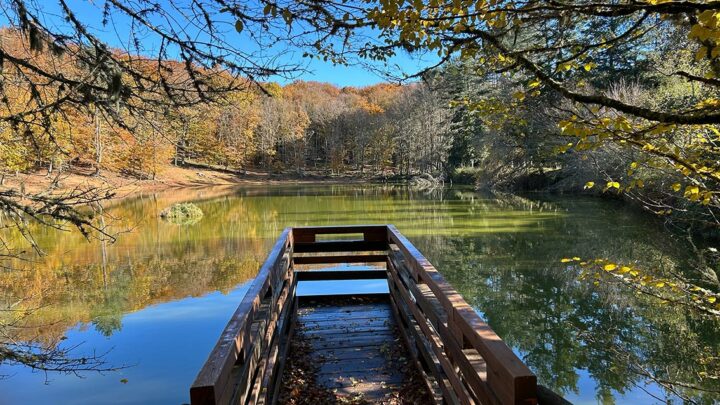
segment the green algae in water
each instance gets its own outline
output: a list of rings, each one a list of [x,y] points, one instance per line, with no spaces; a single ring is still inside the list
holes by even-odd
[[[168,222],[178,225],[191,225],[200,221],[204,215],[202,210],[196,205],[192,203],[178,203],[166,208],[160,212],[160,217]]]

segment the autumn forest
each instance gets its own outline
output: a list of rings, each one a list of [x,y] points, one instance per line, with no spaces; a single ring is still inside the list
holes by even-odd
[[[42,383],[34,373],[65,376],[58,385],[32,393],[38,402],[53,397],[58,386],[76,393],[81,403],[94,403],[85,386],[66,376],[97,374],[91,381],[133,399],[150,394],[132,383],[171,387],[149,403],[186,401],[184,389],[252,280],[272,243],[285,226],[393,222],[428,254],[479,314],[552,390],[580,403],[716,403],[720,396],[720,2],[713,0],[580,1],[530,0],[253,0],[118,0],[80,1],[0,0],[0,403],[6,386],[15,401]],[[179,336],[174,349],[128,350]],[[169,368],[177,350],[189,352],[187,363]],[[121,355],[103,354],[93,346],[118,345]],[[8,387],[16,373],[23,389]],[[87,340],[93,350],[77,350]]]

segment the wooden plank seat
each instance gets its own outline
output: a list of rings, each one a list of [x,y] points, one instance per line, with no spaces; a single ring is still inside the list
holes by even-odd
[[[361,395],[372,402],[392,394],[409,378],[390,363],[380,348],[389,347],[403,351],[427,390],[429,402],[455,404],[515,404],[562,403],[563,399],[546,389],[538,389],[535,375],[527,367],[445,280],[429,261],[392,225],[369,225],[365,226],[300,227],[284,229],[190,389],[191,404],[254,404],[277,403],[289,349],[299,338],[306,339],[311,348],[311,356],[318,365],[315,377],[317,383],[342,395]],[[382,282],[388,288],[383,292],[363,295],[359,303],[357,293],[345,294],[339,289],[309,296],[298,296],[298,284],[329,281],[344,283]]]

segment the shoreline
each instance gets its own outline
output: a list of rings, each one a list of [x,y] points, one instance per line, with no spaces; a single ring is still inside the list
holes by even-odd
[[[319,184],[347,184],[372,182],[372,179],[355,176],[328,176],[309,171],[303,176],[288,174],[276,174],[249,170],[244,173],[238,173],[227,170],[218,170],[196,166],[184,167],[172,166],[160,173],[155,180],[147,180],[131,178],[116,172],[104,171],[99,175],[86,174],[79,170],[71,170],[57,174],[49,175],[45,172],[21,173],[16,176],[6,176],[4,185],[0,186],[0,190],[5,189],[21,190],[26,193],[36,194],[47,190],[56,182],[55,191],[61,193],[76,189],[94,188],[100,190],[107,190],[113,194],[109,201],[117,201],[150,194],[175,190],[200,190],[208,188],[232,188],[245,185]]]

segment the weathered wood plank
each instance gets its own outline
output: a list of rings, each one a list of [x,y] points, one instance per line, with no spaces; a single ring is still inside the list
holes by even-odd
[[[478,374],[462,349],[451,335],[447,323],[447,315],[439,302],[434,296],[429,287],[424,284],[415,284],[407,277],[398,277],[399,274],[396,269],[395,260],[389,266],[389,270],[398,282],[402,281],[404,285],[401,287],[407,288],[412,294],[414,302],[407,293],[401,295],[408,306],[417,305],[420,309],[411,311],[414,315],[433,348],[446,373],[451,376],[449,379],[456,393],[464,392],[459,398],[469,400],[471,396],[480,399],[483,404],[499,403],[487,385],[484,371],[482,377]],[[465,381],[466,385],[459,386],[460,381],[453,376],[457,367],[462,373],[460,378]],[[432,325],[434,331],[427,326],[423,327],[423,319]],[[475,352],[476,356],[482,361],[481,357]],[[440,352],[443,347],[444,353]]]
[[[343,358],[335,359],[323,359],[323,363],[320,367],[319,374],[335,374],[360,376],[364,374],[389,374],[397,371],[388,363],[386,357],[375,357],[366,359],[353,359],[351,362]],[[361,379],[363,377],[355,377]]]
[[[383,251],[387,249],[387,242],[379,241],[351,240],[342,240],[338,241],[323,241],[304,243],[295,243],[294,248],[295,252],[300,253],[335,252],[360,252]]]
[[[317,235],[333,235],[354,234],[359,233],[363,234],[363,239],[367,241],[376,241],[387,242],[387,225],[349,225],[347,226],[315,226],[297,227],[293,228],[293,234],[297,243],[317,242]]]
[[[339,348],[329,348],[325,350],[317,351],[316,354],[319,358],[327,359],[331,361],[338,360],[352,360],[360,358],[363,359],[368,359],[376,357],[383,357],[386,355],[380,351],[380,346],[374,347],[361,347]]]
[[[258,391],[250,399],[250,403],[264,404],[270,402],[269,393],[275,390],[276,381],[274,373],[278,359],[277,357],[281,351],[280,345],[287,331],[287,325],[291,316],[290,310],[294,310],[295,297],[295,291],[297,284],[294,273],[290,273],[289,277],[284,280],[283,284],[287,288],[282,288],[281,292],[276,299],[274,294],[266,334],[261,346],[264,350],[263,357],[263,362],[260,363],[256,379],[259,383],[260,387]]]
[[[312,312],[298,315],[302,317],[303,321],[330,322],[336,322],[340,320],[344,322],[366,319],[387,319],[390,313],[389,309],[382,308],[380,309],[371,309],[357,310],[349,312],[335,312],[331,313],[327,312]]]
[[[413,347],[419,364],[421,364],[420,368],[430,375],[432,375],[432,379],[442,393],[443,403],[457,404],[458,401],[444,372],[438,360],[430,349],[426,338],[413,318],[403,298],[401,296],[395,283],[392,292],[393,302],[400,315],[399,318],[408,323],[405,329],[410,342],[410,346]]]
[[[388,312],[387,308],[372,306],[373,302],[365,302],[358,300],[357,301],[343,306],[340,312],[349,313],[354,313],[371,311],[379,311],[383,313]],[[320,303],[315,303],[302,307],[298,309],[298,314],[301,315],[317,314],[322,313],[338,313],[337,305],[333,305],[332,302],[326,304]],[[387,297],[386,297],[377,301],[381,302],[385,302]]]
[[[284,371],[286,361],[290,346],[290,342],[293,336],[296,324],[295,311],[297,307],[297,300],[294,296],[294,292],[292,293],[293,299],[288,312],[287,326],[284,326],[285,331],[281,336],[281,341],[279,345],[279,358],[275,372],[276,380],[272,382],[269,395],[269,403],[274,405],[277,401],[280,388],[281,377]]]
[[[390,299],[394,317],[398,322],[398,330],[409,351],[417,370],[421,375],[425,382],[434,404],[438,405],[444,403],[443,394],[438,383],[432,375],[427,374],[420,361],[417,350],[414,346],[414,341],[408,332],[407,328],[400,322],[403,318],[399,310],[398,305],[395,301],[395,291],[391,289]]]
[[[211,352],[206,362],[196,378],[190,390],[191,402],[195,404],[214,404],[221,398],[227,395],[225,392],[229,386],[233,385],[229,380],[232,369],[239,357],[244,340],[261,299],[269,287],[269,275],[277,268],[285,251],[291,243],[291,228],[286,228],[277,241],[237,309],[229,321],[216,345]]]
[[[370,373],[362,371],[364,372],[343,372],[331,374],[322,374],[318,375],[318,382],[322,385],[328,388],[347,387],[355,386],[361,383],[375,382],[380,383],[399,384],[403,382],[405,378],[401,375],[395,374]],[[389,393],[389,390],[385,389],[383,390]]]
[[[406,287],[395,272],[391,271],[392,277],[400,297],[404,302],[410,313],[423,335],[426,344],[431,349],[433,356],[433,360],[438,363],[442,370],[444,377],[451,385],[455,395],[461,404],[468,405],[474,403],[466,388],[456,373],[454,368],[443,349],[444,344],[451,345],[455,342],[442,342],[436,332],[432,329],[428,320],[420,310],[417,304],[417,301],[413,301]]]
[[[326,335],[342,335],[349,334],[372,333],[378,333],[377,328],[384,324],[374,322],[371,324],[367,324],[359,325],[355,328],[346,326],[336,327],[338,328],[320,329],[314,329],[316,330],[308,329],[304,330],[305,335],[310,339]]]
[[[329,333],[340,331],[346,331],[352,328],[357,327],[366,326],[371,327],[375,325],[382,325],[387,323],[387,318],[377,317],[379,318],[364,318],[352,320],[348,320],[341,325],[337,325],[334,320],[328,320],[306,321],[304,324],[304,331],[326,331]]]
[[[487,363],[487,384],[502,403],[533,404],[537,402],[536,393],[536,377],[527,367],[475,312],[430,263],[394,226],[388,225],[388,242],[396,245],[403,256],[417,282],[426,284],[448,314],[448,328],[453,333],[443,336],[443,340],[454,339],[462,348],[466,341],[474,347]]]
[[[324,306],[316,308],[302,308],[298,310],[298,330],[302,331],[303,337],[313,350],[312,357],[319,368],[315,381],[322,386],[335,390],[341,394],[361,394],[367,399],[380,399],[398,389],[403,384],[406,377],[397,363],[391,361],[389,357],[402,343],[398,340],[388,298],[383,301],[357,304],[352,302],[348,305]]]
[[[295,264],[324,264],[347,263],[384,263],[386,259],[386,255],[357,254],[359,255],[328,255],[306,256],[295,256],[293,259]]]

